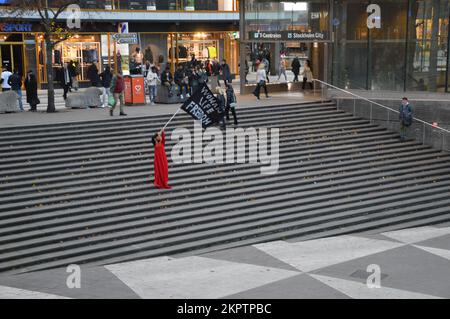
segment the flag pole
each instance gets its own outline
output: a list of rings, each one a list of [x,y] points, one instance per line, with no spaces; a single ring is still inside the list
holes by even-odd
[[[162,130],[160,131],[164,131],[165,129],[175,117],[179,112],[181,110],[181,106],[170,119],[164,126]]]

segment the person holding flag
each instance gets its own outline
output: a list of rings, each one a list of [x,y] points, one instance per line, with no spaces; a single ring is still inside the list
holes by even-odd
[[[163,189],[171,189],[168,183],[168,162],[165,150],[165,133],[164,129],[154,135],[152,139],[152,142],[154,146],[154,184],[156,188]]]

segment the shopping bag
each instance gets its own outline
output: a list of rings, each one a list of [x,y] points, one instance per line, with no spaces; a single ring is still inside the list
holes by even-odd
[[[114,107],[116,103],[116,101],[113,95],[109,95],[108,102],[108,106],[110,107]]]

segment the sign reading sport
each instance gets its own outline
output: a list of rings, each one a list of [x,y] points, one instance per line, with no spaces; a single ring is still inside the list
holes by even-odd
[[[319,41],[328,40],[328,34],[325,32],[312,32],[290,31],[259,31],[254,32],[249,32],[249,40],[278,40],[282,41],[297,40],[308,40]]]

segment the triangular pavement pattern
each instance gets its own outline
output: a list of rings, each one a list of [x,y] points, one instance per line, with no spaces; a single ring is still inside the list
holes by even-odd
[[[424,246],[416,245],[412,245],[415,247],[419,249],[421,249],[427,252],[443,258],[450,260],[450,250],[446,250],[438,248]]]
[[[80,288],[75,288],[71,289],[67,287],[67,279],[70,274],[63,268],[54,269],[37,272],[33,272],[16,275],[6,275],[0,276],[0,285],[14,287],[18,289],[22,289],[34,291],[38,291],[45,294],[55,294],[72,298],[77,298],[100,299],[106,298],[111,299],[138,299],[139,297],[125,284],[109,271],[103,267],[85,267],[81,266],[80,280]]]
[[[354,299],[442,299],[439,297],[418,293],[397,289],[385,287],[375,288],[370,288],[366,285],[358,282],[320,275],[310,275],[314,278]]]
[[[383,235],[397,240],[404,243],[408,244],[412,244],[427,240],[445,235],[450,234],[450,227],[439,228],[428,226],[423,227],[413,228],[393,231],[383,233]]]
[[[200,256],[204,257],[223,260],[240,263],[245,263],[267,267],[284,269],[292,271],[298,271],[296,268],[276,258],[253,246],[246,246],[233,249],[219,251],[208,253]]]
[[[296,276],[285,279],[272,283],[245,291],[225,297],[227,299],[349,299],[349,297],[343,293],[313,278],[307,274],[301,274]]]
[[[69,298],[52,294],[43,293],[35,291],[27,290],[16,288],[5,286],[0,286],[0,299],[71,299]]]
[[[238,263],[194,256],[177,259],[169,257],[160,257],[144,260],[104,266],[141,297],[147,299],[211,299],[220,298],[291,277],[298,275],[297,271],[291,271],[242,263]]]
[[[404,245],[404,244],[380,240],[351,236],[339,236],[309,241],[293,243],[289,243],[282,241],[254,245],[259,249],[288,264],[304,272],[308,272],[365,256],[393,249]]]

